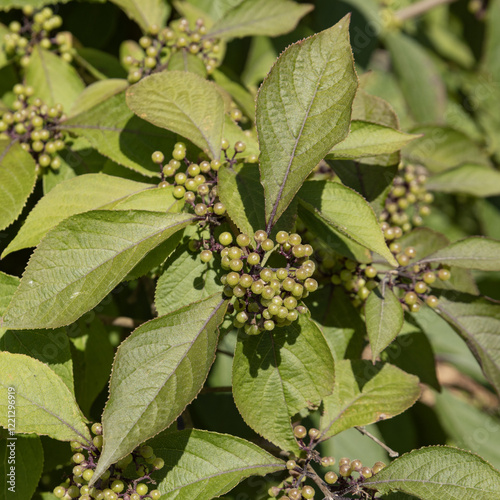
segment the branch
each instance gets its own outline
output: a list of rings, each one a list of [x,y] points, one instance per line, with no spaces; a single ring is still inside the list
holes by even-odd
[[[457,0],[421,0],[421,1],[399,10],[394,13],[396,19],[400,21],[404,21],[421,15],[434,8],[438,6],[455,2]]]
[[[386,450],[391,458],[395,458],[399,456],[399,453],[395,451],[390,448],[376,437],[369,432],[363,427],[360,427],[356,426],[355,428],[362,434],[368,437],[383,448],[385,450]]]

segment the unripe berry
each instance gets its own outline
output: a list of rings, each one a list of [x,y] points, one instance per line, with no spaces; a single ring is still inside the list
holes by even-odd
[[[243,233],[242,233],[237,236],[236,241],[239,246],[243,248],[243,247],[247,247],[250,243],[250,239],[249,236]]]
[[[66,493],[66,489],[62,486],[57,486],[53,491],[54,496],[55,496],[58,498],[62,498]]]
[[[148,491],[148,487],[147,485],[143,483],[139,483],[136,487],[136,490],[137,494],[142,495],[140,496],[146,495]]]
[[[292,470],[296,468],[297,466],[297,464],[295,460],[288,460],[286,463],[286,467],[288,470]]]
[[[379,472],[386,466],[385,463],[381,462],[377,462],[373,465],[372,470],[373,474],[377,474]]]
[[[276,236],[276,239],[277,243],[282,244],[286,243],[288,240],[289,236],[287,232],[283,231],[279,231]]]
[[[305,427],[301,425],[299,425],[294,428],[294,434],[296,438],[301,439],[305,438],[307,434],[307,431]]]
[[[317,290],[318,286],[318,282],[316,280],[311,278],[307,278],[304,283],[304,285],[305,289],[309,292],[313,292]]]
[[[221,144],[221,149],[224,151],[228,149],[230,145],[228,140],[226,139],[222,139]]]
[[[234,148],[237,153],[241,153],[245,151],[246,147],[245,143],[241,142],[243,141],[239,141],[235,143]]]
[[[206,205],[202,203],[197,203],[194,208],[195,214],[199,216],[203,216],[206,215],[208,210]]]
[[[288,489],[287,494],[290,499],[291,500],[300,500],[302,496],[300,490],[297,489],[297,488],[293,488],[289,490]]]
[[[313,440],[314,440],[318,439],[321,434],[321,433],[318,429],[314,428],[311,428],[308,433],[310,438]]]
[[[398,263],[403,267],[408,265],[410,260],[410,259],[407,255],[403,253],[398,255],[397,258]]]
[[[449,270],[445,269],[439,269],[438,274],[438,278],[443,281],[446,281],[450,279],[451,278],[451,274]]]
[[[346,477],[350,476],[351,472],[351,469],[349,465],[341,465],[339,468],[339,474],[344,477]]]
[[[233,271],[233,272],[228,273],[226,277],[226,281],[229,286],[235,286],[239,283],[240,277],[240,275],[236,272]]]
[[[407,292],[404,297],[404,302],[409,305],[415,304],[417,303],[418,299],[417,295],[413,292]]]
[[[257,253],[253,252],[249,254],[247,258],[247,263],[252,266],[256,265],[260,263],[260,257]]]
[[[330,471],[326,473],[324,477],[327,484],[333,484],[337,482],[338,477],[336,473],[332,471]]]
[[[266,320],[264,323],[264,329],[267,331],[271,331],[275,328],[275,324],[274,321],[270,320]]]
[[[225,246],[227,246],[231,244],[233,240],[232,234],[228,232],[224,232],[220,234],[219,239],[219,243]]]
[[[161,493],[159,490],[155,489],[156,490],[152,490],[149,492],[149,496],[150,496],[152,500],[158,500],[160,499],[162,494]]]
[[[163,468],[164,466],[164,460],[161,458],[155,458],[155,459],[152,464],[154,469],[158,470]]]
[[[207,263],[211,260],[213,256],[212,251],[208,250],[203,250],[200,254],[200,258],[202,262]]]
[[[427,297],[425,301],[428,306],[432,308],[436,308],[439,302],[437,298],[433,295],[431,295]]]
[[[356,459],[350,463],[350,467],[351,471],[357,471],[361,470],[362,466],[362,462],[360,460]]]
[[[303,498],[307,500],[313,499],[315,494],[315,489],[308,485],[303,487],[301,493]]]
[[[268,236],[266,232],[262,230],[257,230],[254,235],[254,239],[258,242],[262,242],[268,238]]]
[[[371,468],[367,467],[363,467],[360,472],[360,473],[364,478],[368,478],[372,477],[373,473]]]
[[[213,210],[216,215],[224,215],[226,212],[226,208],[224,204],[220,202],[219,202],[214,205]]]
[[[416,251],[414,247],[407,247],[404,252],[410,259],[416,257]]]
[[[430,271],[426,272],[425,272],[423,276],[423,279],[425,283],[430,284],[434,283],[436,280],[436,276],[434,272]]]
[[[92,469],[87,469],[83,472],[82,476],[84,480],[88,482],[92,479],[94,472]]]
[[[414,291],[418,294],[422,294],[426,292],[427,290],[427,286],[424,282],[420,281],[415,284]]]
[[[346,457],[342,457],[339,461],[339,466],[346,465],[350,465],[351,461],[350,459]]]
[[[85,460],[85,456],[81,453],[77,453],[72,456],[72,460],[75,464],[79,464]]]

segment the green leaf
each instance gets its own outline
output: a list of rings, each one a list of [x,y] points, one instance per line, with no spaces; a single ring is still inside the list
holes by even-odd
[[[500,77],[500,38],[498,30],[498,26],[500,22],[500,3],[498,0],[494,0],[489,3],[486,18],[486,36],[482,64],[485,70],[489,72],[497,82]]]
[[[359,309],[354,307],[343,287],[330,285],[324,287],[320,293],[310,295],[306,302],[312,316],[321,329],[328,343],[336,362],[346,358],[353,358],[360,357],[364,348],[366,332],[365,324],[360,315]]]
[[[62,221],[73,215],[91,210],[120,208],[120,203],[135,200],[134,195],[149,190],[156,191],[151,184],[142,183],[103,174],[85,174],[62,182],[41,199],[28,216],[24,224],[16,236],[2,253],[2,258],[12,252],[25,248],[37,246],[48,231],[56,226]],[[138,207],[122,205],[122,209],[137,209]]]
[[[387,166],[376,164],[372,162],[366,163],[367,160],[373,160],[373,158],[369,159],[365,159],[362,163],[358,161],[326,161],[344,185],[353,189],[369,202],[378,217],[385,208],[385,201],[394,179],[398,171],[398,167],[397,163],[392,163],[392,155],[375,157],[379,159],[385,158],[392,164]]]
[[[434,446],[413,451],[402,456],[378,473],[364,482],[365,485],[384,494],[394,491],[399,491],[417,496],[426,500],[443,500],[443,498],[455,498],[459,499],[472,498],[476,500],[492,500],[497,496],[500,489],[500,473],[482,458],[469,452],[449,447]]]
[[[75,391],[77,400],[84,414],[89,416],[91,407],[96,398],[105,387],[110,376],[114,353],[114,349],[109,340],[109,332],[97,317],[90,322],[84,318],[75,323],[71,327],[75,381]]]
[[[257,99],[257,126],[261,151],[261,179],[265,192],[267,222],[272,226],[290,203],[303,182],[318,163],[333,147],[348,135],[352,104],[357,86],[357,82],[349,39],[349,17],[345,17],[333,27],[289,47],[279,58],[261,87]]]
[[[200,260],[199,253],[188,252],[188,243],[180,246],[169,259],[165,265],[165,271],[158,280],[155,295],[155,306],[159,315],[169,314],[187,304],[204,299],[218,292],[222,294],[222,286],[213,265],[204,263]]]
[[[344,235],[361,245],[381,255],[392,265],[397,265],[394,257],[387,246],[379,224],[372,208],[358,193],[336,182],[322,181],[307,181],[301,188],[299,194],[299,203],[308,211],[315,214],[326,224],[331,226]]]
[[[477,408],[460,397],[445,389],[441,394],[436,394],[433,408],[441,424],[450,438],[452,444],[464,449],[474,450],[483,458],[492,464],[496,468],[500,467],[500,450],[498,446],[496,437],[500,426],[500,420]]]
[[[129,85],[126,79],[108,79],[95,82],[84,89],[75,101],[69,111],[68,115],[72,117],[89,110],[109,98],[125,90]]]
[[[0,197],[2,201],[0,205],[0,230],[3,230],[18,218],[27,200],[34,188],[36,180],[36,163],[29,153],[23,150],[19,143],[0,140]]]
[[[366,248],[355,242],[336,229],[336,228],[324,222],[317,212],[311,211],[306,208],[300,202],[298,205],[298,215],[300,219],[311,232],[330,248],[336,252],[352,260],[362,263],[371,263],[373,259],[371,252]]]
[[[215,357],[219,326],[222,322],[226,311],[227,302],[222,299],[220,294],[215,294],[205,300],[189,305],[162,317],[150,321],[137,328],[119,347],[115,358],[109,391],[110,396],[102,416],[104,445],[94,476],[93,482],[111,465],[133,450],[136,446],[169,426],[200,391]]]
[[[27,330],[19,331],[6,331],[4,335],[0,337],[0,350],[18,354],[24,354],[40,361],[53,370],[60,378],[68,388],[73,395],[74,393],[73,366],[68,337],[65,330],[61,328],[54,330],[43,330],[31,331]]]
[[[257,88],[264,79],[275,62],[278,56],[272,40],[268,37],[262,36],[256,36],[251,38],[249,52],[245,63],[245,67],[241,76],[242,83],[253,91],[257,92]]]
[[[390,154],[400,150],[409,143],[419,137],[418,136],[404,133],[393,128],[364,121],[351,121],[351,131],[345,140],[333,147],[326,158],[331,159],[341,159],[362,158]]]
[[[399,121],[396,113],[391,105],[385,100],[377,96],[370,94],[361,88],[359,88],[354,100],[352,110],[352,121],[365,121],[374,124],[382,125],[394,129],[399,130]]]
[[[466,295],[459,295],[449,292],[439,297],[438,311],[442,316],[463,338],[481,366],[485,376],[500,394],[500,306],[485,299]]]
[[[324,397],[331,393],[334,385],[334,361],[327,343],[321,332],[312,320],[301,315],[297,323],[255,336],[238,339],[233,364],[233,394],[236,405],[247,424],[266,439],[283,449],[299,453],[299,447],[294,437],[290,419],[301,410],[318,405]]]
[[[160,28],[164,26],[169,15],[171,9],[167,2],[163,0],[110,0],[115,4],[121,8],[127,15],[131,19],[138,23],[138,25],[142,28],[143,32],[148,33],[151,25],[156,25]]]
[[[38,8],[48,4],[54,3],[53,1],[47,0],[3,0],[0,4],[0,10],[9,10],[13,8],[21,8],[28,5]],[[71,0],[58,0],[57,3],[66,3]]]
[[[312,4],[302,4],[300,5],[295,2],[287,0],[273,0],[272,4],[266,0],[244,0],[230,10],[210,28],[207,37],[214,37],[223,39],[258,35],[277,36],[290,32],[295,28],[301,18],[314,8]]]
[[[224,102],[215,85],[194,74],[180,71],[170,71],[157,73],[143,79],[138,83],[129,88],[127,92],[127,104],[139,117],[159,127],[165,128],[187,138],[201,149],[206,151],[212,158],[219,159],[224,121]]]
[[[461,268],[482,270],[485,271],[500,271],[500,241],[478,236],[467,238],[451,244],[429,255],[423,259],[418,261],[422,263],[438,263],[455,266]]]
[[[149,177],[159,177],[159,167],[151,161],[151,153],[156,150],[171,151],[176,141],[175,136],[164,131],[135,116],[125,103],[125,92],[120,92],[99,103],[90,109],[70,118],[58,128],[65,130],[87,139],[98,152],[117,163]]]
[[[423,135],[404,148],[404,156],[408,161],[421,164],[428,168],[431,172],[438,173],[465,164],[489,166],[490,163],[488,157],[480,147],[466,135],[462,132],[449,127],[445,127],[436,125],[429,125],[412,128],[412,133]]]
[[[100,302],[127,274],[145,255],[194,220],[193,216],[140,211],[92,211],[72,216],[59,224],[39,245],[32,256],[12,301],[3,318],[5,326],[11,329],[40,328],[54,328],[71,323]]]
[[[447,237],[442,234],[427,228],[422,227],[413,229],[411,232],[405,234],[399,241],[405,248],[410,246],[415,247],[417,258],[421,260],[438,251],[448,246],[450,242]],[[457,267],[451,267],[451,279],[447,281],[436,280],[432,287],[444,290],[453,290],[478,296],[479,292],[477,286],[470,270]]]
[[[118,78],[125,79],[127,76],[127,72],[121,64],[118,58],[106,52],[94,48],[84,47],[79,47],[74,50],[73,55],[76,64],[82,67],[87,71],[95,78],[102,81],[108,79]]]
[[[384,40],[390,53],[395,72],[400,80],[402,90],[412,114],[417,122],[438,122],[443,120],[446,98],[446,88],[435,66],[434,62],[421,45],[412,38],[404,34],[392,32]]]
[[[68,388],[56,373],[43,363],[23,354],[15,354],[7,352],[0,352],[0,362],[2,366],[0,373],[0,425],[8,429],[8,414],[7,410],[9,387],[14,387],[15,391],[16,421],[16,433],[35,433],[41,435],[47,435],[55,439],[63,441],[72,441],[89,442],[91,438],[80,410],[77,405],[73,395]]]
[[[51,52],[41,48],[39,45],[35,45],[34,49],[30,57],[30,61],[26,69],[26,84],[34,88],[34,94],[41,99],[49,106],[61,103],[65,111],[69,111],[85,86],[75,69],[68,63],[58,56]]]
[[[253,123],[255,120],[255,97],[246,89],[238,83],[234,81],[219,70],[215,70],[212,74],[214,81],[223,89],[228,92],[237,104]]]
[[[323,400],[324,410],[322,415],[320,429],[322,433],[322,438],[325,439],[355,426],[363,426],[398,415],[413,405],[420,396],[419,379],[390,364],[380,363],[373,365],[370,361],[362,360],[343,360],[336,365],[336,376],[334,393]]]
[[[190,72],[196,74],[202,78],[206,78],[207,72],[205,65],[202,59],[195,55],[183,50],[173,52],[171,56],[168,61],[168,71],[177,71]]]
[[[446,171],[431,177],[426,184],[427,189],[440,192],[466,194],[478,197],[487,197],[500,195],[500,172],[489,167],[478,165],[473,165],[467,164]]]
[[[3,485],[0,489],[0,496],[5,499],[14,498],[17,500],[31,500],[33,497],[42,473],[44,458],[43,448],[39,436],[25,436],[19,435],[12,437],[7,437],[0,440],[0,474],[3,479],[2,483]],[[7,476],[12,471],[11,467],[14,467],[14,476]],[[13,454],[15,458],[12,463],[12,458]]]
[[[257,165],[238,165],[233,168],[226,166],[222,166],[218,173],[218,179],[219,197],[226,207],[230,218],[236,225],[241,232],[247,234],[253,238],[253,234],[257,230],[265,227],[264,200],[264,192],[262,186],[259,181],[259,171]]]
[[[404,321],[404,313],[401,304],[398,299],[389,287],[384,284],[380,284],[368,297],[365,304],[365,313],[367,333],[372,353],[372,361],[374,362],[382,351],[395,339],[400,332]]]
[[[190,429],[156,438],[148,443],[154,448],[156,456],[164,459],[166,474],[156,488],[169,499],[184,500],[205,500],[218,497],[229,491],[245,478],[252,476],[261,476],[284,469],[284,462],[268,453],[256,445],[237,437],[200,430]]]
[[[4,313],[13,295],[19,284],[20,280],[17,276],[13,276],[0,272],[0,314]]]
[[[402,329],[397,338],[381,354],[381,360],[392,364],[406,372],[417,376],[422,384],[424,383],[437,390],[441,390],[440,386],[436,373],[436,366],[435,355],[432,347],[426,334],[417,326],[405,321]]]

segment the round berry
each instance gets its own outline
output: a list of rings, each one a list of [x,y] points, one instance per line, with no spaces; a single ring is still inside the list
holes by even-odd
[[[301,492],[297,488],[293,488],[289,490],[288,489],[287,494],[290,500],[300,500],[301,498]]]
[[[236,153],[241,153],[245,151],[246,147],[245,143],[241,141],[235,142],[234,149]]]
[[[438,278],[442,281],[446,281],[450,279],[451,278],[451,274],[449,270],[447,269],[439,269],[438,274]]]
[[[154,151],[152,155],[152,161],[157,164],[161,164],[164,160],[164,154],[160,151]]]
[[[416,251],[414,247],[407,247],[404,251],[405,254],[411,259],[416,257]]]
[[[229,266],[232,271],[241,271],[243,267],[243,261],[239,259],[234,259],[230,260]]]
[[[307,434],[307,430],[304,426],[300,425],[299,425],[295,427],[293,432],[296,438],[301,439],[305,438]]]
[[[339,461],[339,466],[346,465],[350,465],[351,461],[350,459],[346,457],[342,457]]]
[[[367,467],[363,467],[360,471],[360,473],[364,478],[368,478],[372,477],[373,473],[371,468]]]
[[[213,210],[216,215],[224,215],[226,212],[226,208],[224,204],[220,202],[219,202],[215,204],[214,205]]]
[[[266,240],[268,237],[267,233],[266,232],[262,230],[257,230],[254,235],[254,239],[258,242],[262,242]]]
[[[316,280],[311,278],[307,278],[304,283],[304,285],[305,289],[309,292],[313,292],[317,290],[318,286],[318,282]]]
[[[350,476],[351,472],[351,470],[350,465],[341,465],[339,468],[339,474],[344,477],[346,477]]]
[[[303,487],[301,493],[303,498],[307,500],[313,499],[315,495],[315,490],[311,486],[307,485]]]
[[[243,248],[248,246],[250,243],[250,237],[247,235],[243,233],[242,233],[237,236],[236,241],[238,245],[239,246]]]
[[[351,471],[360,471],[362,467],[362,463],[360,460],[356,459],[352,461],[351,460],[350,467]]]
[[[143,483],[139,483],[136,487],[136,490],[137,494],[142,495],[140,496],[146,495],[148,491],[148,487],[147,485]]]
[[[72,486],[70,486],[67,491],[67,495],[68,495],[72,498],[76,498],[80,496],[80,492],[78,487],[74,485]]]
[[[83,472],[82,476],[84,480],[88,482],[92,479],[94,472],[92,469],[87,469]]]
[[[420,281],[416,283],[414,287],[414,291],[418,294],[422,294],[426,292],[427,290],[427,286],[424,282]]]
[[[260,257],[257,253],[253,252],[249,254],[247,258],[247,263],[252,266],[256,265],[260,263]]]
[[[200,258],[202,262],[207,263],[211,260],[213,256],[212,251],[208,250],[203,250],[200,254]]]
[[[326,483],[329,484],[335,484],[338,478],[337,474],[335,472],[331,471],[330,471],[326,473],[324,477]]]
[[[269,251],[273,249],[274,247],[274,242],[270,239],[269,238],[262,241],[261,246],[261,248],[265,251]]]
[[[380,462],[377,462],[373,465],[372,470],[373,474],[376,474],[382,470],[386,466],[385,463],[378,461]]]
[[[111,485],[111,490],[115,492],[116,493],[121,493],[123,490],[125,486],[124,482],[120,480],[114,480]]]
[[[81,453],[77,453],[72,456],[72,460],[75,464],[79,464],[85,460],[85,456]]]
[[[102,435],[98,435],[93,438],[93,443],[96,448],[101,449],[103,445],[103,437]]]
[[[406,254],[402,253],[397,256],[397,260],[400,265],[403,266],[403,267],[408,265],[410,260],[410,259]]]
[[[155,458],[155,459],[152,464],[154,469],[158,470],[163,468],[164,466],[164,460],[161,458]]]
[[[150,496],[152,500],[158,500],[160,499],[162,494],[161,493],[159,490],[155,489],[156,490],[152,490],[149,492],[149,496]]]
[[[197,203],[194,208],[195,214],[199,216],[203,216],[207,214],[208,210],[207,206],[206,205],[202,203]]]
[[[431,284],[435,282],[436,281],[436,277],[435,273],[431,271],[428,271],[424,273],[423,277],[423,281],[428,284]]]
[[[432,308],[436,308],[438,304],[439,303],[438,298],[433,295],[429,295],[425,300],[426,304],[430,307]]]
[[[240,279],[240,275],[236,272],[233,271],[233,272],[228,273],[226,277],[226,281],[228,285],[233,287],[237,285],[238,284]]]
[[[279,231],[276,236],[276,239],[277,243],[282,244],[286,243],[288,241],[289,237],[288,233],[284,231]]]
[[[404,297],[404,302],[408,305],[416,304],[418,300],[418,299],[417,295],[413,292],[407,292]]]
[[[311,428],[308,433],[310,438],[313,440],[314,440],[318,439],[321,434],[321,433],[318,429],[314,428]]]
[[[220,234],[219,239],[219,243],[225,246],[226,246],[230,245],[233,241],[233,238],[230,232],[224,232]]]

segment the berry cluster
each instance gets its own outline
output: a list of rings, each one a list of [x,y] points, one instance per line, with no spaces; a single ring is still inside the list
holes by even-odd
[[[147,34],[140,38],[139,44],[144,51],[139,58],[131,55],[124,56],[123,63],[129,70],[128,79],[129,83],[136,83],[143,77],[159,70],[164,69],[170,56],[174,53],[180,51],[185,51],[202,59],[209,75],[218,65],[217,57],[220,52],[220,46],[215,39],[205,37],[207,29],[202,18],[198,19],[192,30],[187,19],[182,18],[161,30],[157,25],[150,26]]]
[[[34,47],[39,44],[44,49],[56,51],[65,61],[72,62],[72,48],[71,39],[63,33],[53,34],[51,32],[61,27],[62,23],[62,18],[58,15],[54,15],[53,10],[47,7],[37,11],[29,5],[22,8],[23,15],[22,22],[16,21],[12,21],[9,25],[9,33],[6,33],[3,38],[3,44],[5,52],[9,58],[16,59],[22,67],[26,67],[29,63],[30,57]]]
[[[16,84],[13,89],[17,97],[12,106],[12,111],[5,112],[0,118],[0,135],[20,142],[22,148],[31,154],[37,163],[37,172],[41,174],[43,168],[49,167],[57,171],[61,165],[61,160],[57,153],[66,147],[61,133],[57,128],[58,123],[66,117],[63,113],[62,105],[58,104],[52,107],[47,106],[41,99],[32,97],[34,91],[32,87]]]
[[[76,499],[85,500],[117,500],[121,498],[125,500],[157,500],[161,498],[161,493],[157,489],[150,490],[147,483],[155,484],[150,476],[153,471],[163,468],[164,464],[163,459],[155,457],[152,447],[145,445],[141,446],[109,468],[91,488],[88,484],[94,475],[95,468],[103,445],[102,424],[94,423],[91,428],[94,437],[91,445],[72,442],[71,446],[74,453],[71,461],[75,464],[72,470],[72,477],[52,490],[55,496],[64,500]],[[135,474],[136,478],[132,479],[124,476],[130,472]]]
[[[307,308],[299,302],[318,288],[318,283],[312,276],[315,270],[315,263],[309,259],[314,249],[309,245],[303,245],[298,234],[281,231],[276,234],[276,244],[262,229],[254,233],[255,248],[251,248],[251,240],[247,234],[239,234],[236,238],[236,245],[233,246],[233,236],[228,232],[221,233],[217,247],[220,251],[222,268],[230,272],[221,277],[225,296],[235,298],[234,307],[235,314],[234,327],[241,328],[249,335],[256,335],[265,330],[270,332],[277,326],[287,326],[298,319],[298,314],[306,312]],[[265,266],[272,253],[282,257],[284,266],[280,267]]]
[[[303,484],[307,478],[314,478],[316,483],[322,482],[325,490],[335,492],[352,491],[354,485],[362,485],[364,480],[373,476],[385,467],[384,462],[376,462],[371,468],[363,465],[360,460],[351,460],[347,458],[341,458],[339,462],[339,470],[338,474],[331,470],[324,473],[322,478],[310,467],[311,462],[315,462],[325,468],[333,467],[336,458],[328,456],[323,458],[315,448],[320,441],[321,433],[318,429],[312,428],[308,431],[303,425],[296,425],[294,429],[294,434],[300,447],[306,453],[306,458],[299,458],[291,456],[285,466],[291,475],[279,485],[269,488],[268,493],[270,497],[282,500],[304,500],[314,499],[315,491],[313,487]],[[309,435],[309,444],[304,443],[304,439]],[[352,475],[357,472],[357,476]]]
[[[422,217],[430,214],[430,209],[429,205],[434,199],[432,193],[428,192],[425,187],[428,175],[427,171],[424,167],[401,163],[399,167],[400,171],[394,179],[392,188],[389,193],[385,202],[385,207],[380,217],[380,221],[386,221],[401,228],[403,232],[407,232],[416,226],[421,226],[423,222]]]
[[[380,271],[372,264],[360,264],[340,256],[335,259],[327,254],[322,260],[319,268],[323,273],[328,272],[332,273],[330,280],[335,285],[341,285],[350,295],[353,305],[357,307],[362,305],[369,295],[371,291],[379,285],[380,281],[384,280],[387,286],[397,293],[404,308],[412,312],[418,312],[423,302],[434,309],[438,304],[438,299],[433,295],[429,294],[431,286],[436,280],[447,281],[452,277],[449,269],[439,266],[434,269],[429,264],[411,265],[411,260],[416,257],[416,251],[414,247],[403,247],[396,239],[402,235],[402,229],[398,227],[390,227],[385,221],[381,226],[387,240],[390,241],[389,246],[400,266],[397,270],[385,271]]]

